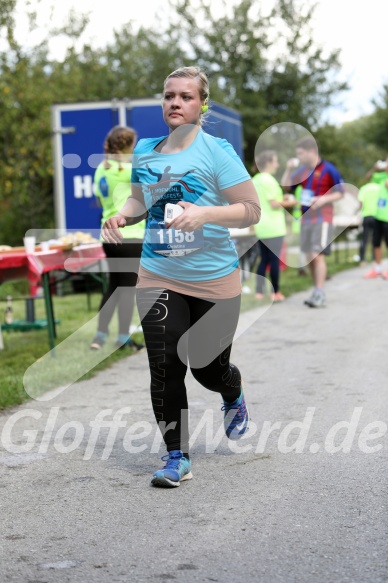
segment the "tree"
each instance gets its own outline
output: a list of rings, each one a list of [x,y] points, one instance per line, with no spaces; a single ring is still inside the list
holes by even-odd
[[[374,100],[375,111],[369,118],[369,127],[367,131],[367,135],[370,141],[383,150],[383,158],[385,159],[388,153],[388,84],[385,84],[382,89],[381,93],[376,100]]]
[[[126,25],[121,31],[115,33],[113,42],[99,52],[98,57],[104,68],[104,88],[100,88],[99,92],[100,98],[104,90],[110,97],[129,98],[149,97],[161,93],[164,79],[170,71],[181,64],[181,54],[178,46],[162,31],[141,28],[135,32],[130,25]]]
[[[0,52],[0,105],[2,113],[0,120],[0,217],[1,243],[20,244],[26,231],[32,228],[53,228],[54,222],[53,173],[51,131],[51,106],[55,103],[110,100],[115,97],[124,98],[144,97],[160,92],[165,77],[171,69],[179,65],[181,56],[178,47],[161,31],[143,30],[135,31],[127,24],[115,37],[109,46],[94,50],[87,43],[77,49],[88,21],[88,16],[70,11],[67,20],[61,28],[48,30],[45,40],[39,45],[27,50],[14,39],[16,0],[0,0],[0,37],[5,41],[6,49]],[[49,57],[49,42],[52,36],[65,35],[70,41],[63,63]],[[36,14],[28,3],[23,8],[27,10],[31,32],[36,26]]]
[[[44,45],[37,47],[33,55],[22,49],[14,38],[14,24],[13,12],[17,2],[3,0],[0,5],[1,23],[0,35],[7,40],[8,48],[0,54],[0,105],[2,113],[0,120],[0,149],[1,153],[0,174],[0,228],[2,243],[20,244],[23,234],[30,228],[41,226],[52,226],[53,219],[51,155],[47,145],[50,141],[50,130],[43,117],[45,112],[49,111],[50,95],[44,70],[46,62]]]
[[[34,226],[42,228],[52,227],[54,222],[52,154],[51,149],[51,105],[57,103],[148,97],[160,93],[166,76],[172,70],[184,64],[198,64],[208,72],[211,86],[211,98],[239,110],[242,115],[245,140],[245,157],[249,166],[258,136],[271,125],[282,122],[291,122],[302,125],[316,134],[323,151],[335,161],[342,160],[347,164],[343,175],[347,181],[356,180],[360,167],[360,156],[374,154],[361,144],[355,157],[348,149],[354,142],[352,132],[357,130],[352,125],[342,131],[329,127],[319,128],[321,114],[339,92],[347,86],[338,80],[339,51],[327,54],[314,42],[311,24],[314,8],[310,0],[273,0],[272,9],[265,12],[261,0],[237,0],[230,9],[224,1],[223,15],[217,17],[209,0],[171,0],[170,24],[167,30],[135,29],[125,24],[108,46],[95,49],[80,41],[88,20],[87,16],[70,12],[68,20],[60,30],[48,30],[46,39],[40,45],[28,50],[18,45],[13,35],[16,0],[0,0],[0,37],[7,48],[0,50],[0,152],[0,243],[20,244],[25,231]],[[383,103],[378,107],[370,125],[360,131],[357,143],[367,143],[366,130],[375,142],[385,147],[388,92],[386,87]],[[48,43],[53,34],[65,34],[71,41],[63,62],[49,57]],[[34,11],[29,9],[31,28],[35,26]]]
[[[134,97],[147,96],[160,91],[163,80],[170,68],[178,65],[177,49],[169,39],[160,33],[141,30],[135,33],[127,26],[117,37],[111,46],[95,50],[86,44],[77,51],[76,47],[87,22],[87,17],[71,12],[68,20],[60,30],[48,31],[45,42],[27,51],[16,42],[13,35],[16,0],[0,0],[0,34],[7,44],[7,49],[0,53],[0,146],[1,157],[0,168],[0,243],[21,244],[25,232],[32,228],[52,228],[54,224],[53,171],[51,133],[51,106],[55,103],[108,100],[114,97]],[[51,35],[65,34],[72,40],[63,63],[49,58],[48,43]],[[34,28],[34,11],[30,12],[30,26]]]
[[[335,164],[339,169],[346,183],[349,183],[359,187],[365,182],[365,174],[373,165],[380,155],[375,145],[368,140],[369,116],[367,116],[351,122],[347,122],[340,127],[329,125],[321,126],[315,133],[321,156]]]
[[[346,88],[346,84],[335,79],[340,67],[338,50],[325,55],[323,49],[314,42],[311,22],[315,6],[296,0],[274,0],[272,10],[265,14],[259,0],[243,0],[235,3],[229,13],[224,1],[224,16],[216,17],[209,2],[205,0],[178,0],[171,3],[171,9],[176,11],[176,17],[172,19],[169,34],[189,57],[192,61],[208,70],[213,98],[239,110],[242,114],[245,136],[245,154],[247,159],[252,159],[256,141],[261,133],[271,125],[285,121],[300,124],[308,129],[317,128],[323,109],[329,105],[334,95]]]

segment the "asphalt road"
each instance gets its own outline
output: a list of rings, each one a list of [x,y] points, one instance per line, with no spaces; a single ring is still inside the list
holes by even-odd
[[[45,583],[80,582],[206,582],[241,583],[247,581],[269,583],[376,583],[388,581],[387,538],[387,473],[388,280],[363,280],[360,268],[337,275],[327,282],[328,308],[315,310],[302,305],[307,293],[298,294],[265,311],[260,308],[241,315],[241,327],[246,329],[234,344],[232,359],[244,373],[246,395],[253,423],[247,439],[230,443],[223,434],[219,397],[200,387],[189,373],[188,380],[191,417],[193,479],[172,490],[152,488],[149,484],[152,473],[162,465],[159,458],[166,452],[159,444],[148,393],[149,376],[145,352],[127,358],[92,379],[75,384],[47,401],[31,401],[0,415],[0,532],[1,582]]]

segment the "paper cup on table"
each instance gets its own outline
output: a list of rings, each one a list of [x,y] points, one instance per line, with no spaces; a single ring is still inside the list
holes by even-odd
[[[48,252],[50,248],[50,243],[47,241],[43,241],[40,243],[41,251],[44,252]]]
[[[24,237],[23,241],[24,243],[24,247],[27,254],[31,254],[35,252],[35,250],[36,238],[33,236],[26,236],[28,237]]]

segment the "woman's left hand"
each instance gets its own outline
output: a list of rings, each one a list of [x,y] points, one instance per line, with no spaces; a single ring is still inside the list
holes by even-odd
[[[172,227],[177,230],[180,230],[185,232],[189,232],[201,229],[206,222],[206,207],[200,206],[184,201],[180,201],[178,204],[184,209],[183,213],[177,217],[167,225],[167,229]]]

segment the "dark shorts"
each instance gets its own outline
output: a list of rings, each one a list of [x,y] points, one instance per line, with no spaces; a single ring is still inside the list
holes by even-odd
[[[301,224],[301,236],[300,243],[302,252],[307,253],[330,255],[331,250],[330,248],[333,237],[333,227],[331,223],[325,222],[321,223],[317,223]]]
[[[373,247],[380,247],[383,240],[388,248],[388,222],[375,219],[373,230],[373,237],[372,241],[373,243]]]
[[[123,239],[122,244],[103,243],[103,248],[107,258],[109,273],[116,275],[114,279],[115,285],[120,285],[126,287],[132,287],[136,286],[142,249],[142,241],[138,239]]]

